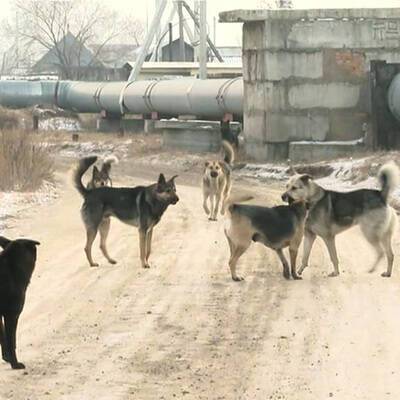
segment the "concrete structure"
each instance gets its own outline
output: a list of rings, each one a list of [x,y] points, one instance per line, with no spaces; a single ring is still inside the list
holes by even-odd
[[[179,149],[202,153],[207,152],[218,152],[221,146],[221,127],[219,122],[211,121],[180,121],[163,120],[159,121],[156,121],[154,127],[156,132],[161,132],[163,140],[163,148]],[[240,129],[240,123],[231,123],[230,127],[233,132],[237,133]]]
[[[220,13],[220,22],[244,22],[243,31],[244,124],[244,134],[248,153],[259,160],[289,159],[308,160],[311,154],[317,155],[316,151],[306,152],[306,144],[290,146],[292,141],[350,141],[363,137],[366,125],[372,125],[372,111],[370,89],[370,65],[372,60],[385,60],[389,62],[400,62],[400,9],[341,9],[319,10],[239,10]],[[338,144],[332,147],[332,155],[337,155]]]

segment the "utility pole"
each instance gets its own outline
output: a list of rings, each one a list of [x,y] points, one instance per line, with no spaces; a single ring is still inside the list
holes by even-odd
[[[207,31],[206,0],[200,0],[200,16],[199,20],[200,30],[200,37],[199,58],[199,79],[207,79]]]
[[[180,57],[179,57],[181,61],[186,61],[185,52],[184,32],[183,16],[182,5],[182,1],[178,1],[178,6],[179,26],[179,41]]]

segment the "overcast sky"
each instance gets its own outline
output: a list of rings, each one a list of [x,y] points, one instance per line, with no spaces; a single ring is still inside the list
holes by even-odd
[[[294,4],[296,8],[348,8],[350,5],[352,8],[371,7],[400,7],[400,0],[353,0],[350,2],[346,0],[293,0]],[[134,15],[138,18],[143,20],[145,25],[147,21],[151,22],[151,18],[153,13],[155,0],[100,0],[105,4],[111,8]],[[218,12],[227,10],[259,8],[261,0],[207,0],[207,6],[208,22],[211,35],[213,31],[213,17],[218,17]],[[240,24],[218,24],[217,29],[217,45],[241,45],[241,28]],[[0,0],[0,16],[3,17],[12,12],[11,6],[12,0]],[[189,4],[194,2],[189,0]]]

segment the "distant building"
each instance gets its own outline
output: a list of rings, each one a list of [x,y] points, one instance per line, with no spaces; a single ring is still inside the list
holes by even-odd
[[[115,68],[121,68],[126,62],[127,59],[133,62],[136,61],[138,55],[140,50],[140,46],[131,44],[108,44],[104,45],[94,44],[89,47],[94,51],[94,52],[102,63],[108,67]]]
[[[80,68],[100,68],[104,66],[102,62],[94,55],[94,53],[81,43],[76,38],[72,33],[68,32],[56,45],[45,53],[32,67],[32,73],[41,74],[59,74],[61,78],[64,75],[68,75],[66,69],[74,71],[74,75],[69,78],[78,77]],[[65,59],[65,66],[60,60],[59,53]]]
[[[182,58],[180,52],[180,46],[179,39],[177,39],[168,44],[162,47],[161,52],[161,61],[175,61],[173,62],[179,61],[194,62],[194,50],[192,46],[184,41],[185,47],[185,59]]]
[[[217,49],[223,59],[225,63],[234,64],[241,64],[242,62],[242,48],[237,46],[226,46],[222,47],[217,47]],[[210,54],[213,55],[213,53]]]

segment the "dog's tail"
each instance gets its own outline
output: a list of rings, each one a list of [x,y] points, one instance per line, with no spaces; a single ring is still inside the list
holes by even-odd
[[[225,211],[228,210],[229,214],[232,210],[232,206],[233,208],[234,204],[245,202],[254,199],[254,196],[250,195],[242,194],[244,195],[238,195],[230,196],[225,202],[223,206],[223,207]]]
[[[228,164],[232,166],[235,160],[235,151],[233,147],[228,141],[224,140],[223,139],[221,143],[224,151],[224,161]]]
[[[75,187],[82,196],[85,196],[88,192],[89,190],[83,185],[82,181],[82,177],[84,174],[90,167],[92,165],[97,161],[97,156],[92,156],[90,157],[82,158],[74,171],[73,176],[73,182]]]
[[[114,164],[118,164],[119,160],[118,159],[115,155],[109,155],[104,159],[102,168],[107,170],[108,172],[111,168],[111,164],[116,163]]]
[[[382,188],[381,190],[382,196],[385,202],[387,202],[388,197],[395,188],[400,182],[400,174],[398,166],[394,162],[390,162],[383,165],[380,169],[378,173],[378,178]]]

